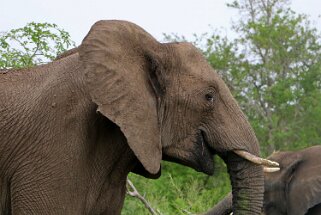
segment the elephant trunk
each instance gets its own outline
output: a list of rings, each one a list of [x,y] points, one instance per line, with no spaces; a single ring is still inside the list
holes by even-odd
[[[261,213],[262,206],[263,202],[263,197],[264,179],[263,170],[262,166],[253,163],[241,157],[233,152],[229,152],[226,161],[231,181],[232,186],[233,204],[233,211],[234,215],[257,215]]]
[[[246,152],[235,151],[229,153],[229,160],[225,156],[225,161],[228,165],[228,167],[232,183],[234,194],[235,195],[234,200],[231,192],[204,215],[230,215],[233,211],[233,207],[236,212],[233,214],[261,214],[261,210],[262,190],[261,186],[262,182],[261,170],[260,165],[263,165],[263,172],[274,172],[280,170],[279,165],[277,162],[272,161],[258,157]],[[251,205],[253,207],[249,207],[247,204]],[[241,177],[242,181],[238,182]],[[268,165],[270,166],[265,166],[262,164]],[[243,165],[242,162],[246,162]]]
[[[204,215],[229,215],[232,211],[232,193],[229,193],[228,195],[210,210]]]

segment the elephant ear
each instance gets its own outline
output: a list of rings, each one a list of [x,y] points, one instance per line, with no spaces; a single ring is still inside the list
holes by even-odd
[[[307,164],[307,162],[301,155],[294,153],[288,158],[291,158],[292,162],[290,166],[287,170],[288,178],[286,193],[287,205],[287,210],[288,214],[307,214],[308,210],[316,205],[321,203],[321,177],[319,173],[320,167],[321,169],[321,164],[317,166],[315,165]]]
[[[160,55],[162,47],[154,38],[137,25],[124,21],[113,21],[100,21],[94,24],[88,34],[83,41],[79,49],[79,55],[85,69],[85,81],[92,99],[98,106],[97,110],[110,120],[117,124],[126,137],[128,144],[144,167],[150,174],[155,174],[159,171],[162,154],[160,136],[160,129],[158,124],[157,109],[157,98],[155,94],[159,86],[163,86],[161,82],[158,82],[160,74],[156,74],[157,70],[153,70],[154,66],[150,62],[160,62]]]

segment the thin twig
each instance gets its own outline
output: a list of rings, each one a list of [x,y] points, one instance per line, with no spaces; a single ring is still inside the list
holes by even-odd
[[[160,214],[156,212],[152,207],[148,201],[141,195],[133,184],[128,178],[127,181],[127,194],[128,194],[133,197],[138,198],[145,206],[150,212],[150,213],[154,215],[158,215]]]

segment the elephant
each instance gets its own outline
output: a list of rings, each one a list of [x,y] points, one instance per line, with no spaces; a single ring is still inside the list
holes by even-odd
[[[275,152],[267,158],[276,161],[280,164],[280,171],[271,173],[269,171],[264,174],[264,181],[265,185],[263,209],[262,214],[267,215],[321,215],[321,158],[321,146],[317,145],[296,151],[291,151]],[[208,215],[229,214],[232,210],[232,196],[230,193],[210,211],[207,213]]]
[[[248,121],[224,82],[212,68],[197,48],[186,42],[161,43],[140,27],[131,22],[119,20],[102,20],[94,24],[80,46],[60,56],[54,61],[47,64],[18,70],[10,69],[0,74],[0,203],[0,211],[5,214],[120,214],[125,199],[127,174],[133,172],[148,178],[158,178],[161,173],[161,160],[177,162],[209,175],[213,173],[213,155],[221,156],[227,164],[235,195],[235,214],[258,214],[263,204],[263,165],[272,166],[277,164],[259,158],[259,147],[257,139]]]

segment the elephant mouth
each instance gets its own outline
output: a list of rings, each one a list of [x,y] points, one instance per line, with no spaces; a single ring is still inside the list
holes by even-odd
[[[224,152],[216,150],[210,146],[206,132],[201,129],[199,129],[196,133],[193,139],[194,140],[186,139],[179,144],[174,147],[167,147],[163,149],[163,160],[169,161],[181,164],[192,168],[197,171],[202,172],[209,175],[213,175],[214,171],[214,155],[218,155],[224,160],[226,160],[227,152],[232,152],[245,159],[249,161],[258,165],[262,165],[265,171],[267,170],[273,172],[279,170],[278,163],[261,158],[254,155],[246,151],[242,150],[232,149]],[[181,149],[184,148],[184,150]]]
[[[265,172],[276,172],[280,170],[279,165],[277,162],[262,158],[254,155],[246,151],[242,150],[231,150],[231,151],[244,159],[249,161],[255,164],[263,166],[264,173]],[[211,147],[210,148],[209,142],[207,138],[206,132],[200,129],[200,131],[197,139],[199,144],[205,145],[210,153],[213,155],[211,156],[217,155],[223,159],[223,161],[226,155],[227,151],[223,153],[217,151]]]
[[[215,151],[210,148],[206,138],[206,136],[204,132],[200,130],[196,135],[194,147],[192,149],[184,151],[185,155],[186,156],[177,156],[176,153],[171,153],[170,151],[166,151],[163,155],[163,159],[167,161],[169,161],[181,164],[192,168],[197,171],[202,172],[208,175],[213,175],[214,171],[214,161],[213,156],[214,158]]]
[[[196,157],[198,158],[197,161],[199,167],[199,171],[203,172],[209,175],[213,175],[214,171],[214,160],[213,158],[216,153],[216,151],[209,146],[207,139],[206,134],[204,131],[200,130],[198,133],[197,138],[197,145],[202,147],[198,147],[197,153]]]

